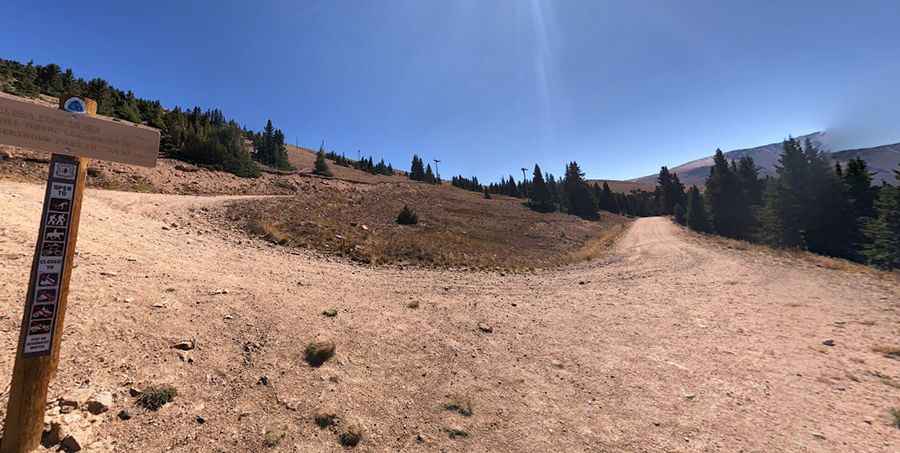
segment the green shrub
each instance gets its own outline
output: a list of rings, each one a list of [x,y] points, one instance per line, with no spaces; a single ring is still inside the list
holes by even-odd
[[[157,411],[166,404],[174,400],[177,395],[177,389],[170,385],[160,385],[158,386],[150,386],[144,389],[138,397],[137,404],[149,410]]]

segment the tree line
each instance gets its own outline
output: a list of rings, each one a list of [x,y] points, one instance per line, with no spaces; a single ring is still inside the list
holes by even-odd
[[[0,90],[12,94],[27,97],[36,97],[41,94],[55,97],[70,96],[83,96],[96,100],[98,104],[98,114],[150,126],[159,129],[161,133],[161,152],[174,158],[202,165],[214,169],[230,172],[243,177],[257,177],[260,173],[258,163],[280,169],[290,169],[282,131],[273,127],[270,120],[262,132],[256,132],[240,126],[236,121],[226,118],[222,112],[216,109],[204,110],[198,107],[190,109],[175,108],[165,109],[158,100],[150,100],[137,97],[133,92],[117,89],[101,78],[86,80],[76,77],[72,69],[63,70],[59,65],[51,64],[43,66],[0,59]]]
[[[885,268],[900,268],[900,188],[886,183],[880,186],[874,186],[866,162],[859,158],[850,161],[844,166],[833,162],[817,143],[807,139],[802,144],[792,137],[784,141],[774,176],[761,178],[757,167],[750,157],[729,161],[721,150],[717,150],[703,193],[695,186],[685,192],[674,174],[664,167],[660,171],[656,193],[660,214],[672,214],[677,221],[694,230],[786,248],[798,248],[825,255],[866,263]],[[896,170],[897,178],[900,184],[900,170]]]
[[[354,160],[346,157],[343,153],[339,154],[334,151],[328,151],[323,155],[328,159],[332,160],[336,165],[355,169],[377,175],[393,176],[396,172],[390,163],[385,163],[383,158],[377,163],[375,163],[373,157],[363,157],[358,160]]]
[[[564,212],[588,219],[598,219],[600,210],[631,216],[650,216],[659,214],[653,193],[639,190],[634,190],[629,193],[618,193],[611,190],[608,183],[587,182],[577,162],[571,162],[566,165],[565,176],[558,178],[550,173],[545,172],[536,164],[530,178],[517,181],[513,176],[501,177],[500,181],[483,184],[476,177],[454,176],[451,181],[452,185],[461,189],[484,193],[486,199],[493,195],[502,195],[526,200],[525,205],[538,212]],[[421,161],[414,158],[412,175]]]

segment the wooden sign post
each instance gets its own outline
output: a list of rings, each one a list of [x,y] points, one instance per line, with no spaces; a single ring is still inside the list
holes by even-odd
[[[97,105],[93,100],[77,98],[60,99],[60,110],[0,95],[0,143],[54,153],[51,158],[42,214],[26,299],[17,352],[14,367],[0,453],[26,453],[36,449],[41,439],[49,383],[57,369],[87,169],[89,159],[83,156],[154,167],[159,147],[159,131],[96,117]]]

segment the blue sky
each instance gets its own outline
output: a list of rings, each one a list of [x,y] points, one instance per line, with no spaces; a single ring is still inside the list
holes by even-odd
[[[160,99],[165,105],[218,107],[243,124],[259,130],[270,117],[292,142],[315,147],[324,139],[327,147],[354,157],[357,149],[405,169],[414,151],[427,159],[440,158],[442,176],[461,173],[491,180],[537,163],[558,175],[567,160],[577,160],[590,177],[622,179],[653,173],[662,165],[674,165],[724,149],[755,146],[822,129],[832,130],[842,146],[867,146],[900,140],[900,1],[609,1],[593,0],[350,1],[198,2],[16,2],[0,18],[0,58],[59,64],[86,78],[98,76],[146,98]]]

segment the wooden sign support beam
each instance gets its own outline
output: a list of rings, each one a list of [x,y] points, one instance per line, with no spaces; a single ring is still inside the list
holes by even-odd
[[[0,453],[28,453],[37,448],[42,436],[49,383],[55,376],[59,362],[60,344],[64,325],[70,279],[72,270],[87,168],[89,159],[75,156],[52,154],[43,210],[28,289],[6,415],[5,427],[0,445]],[[96,116],[97,103],[83,98],[83,115]],[[60,107],[64,108],[67,99],[62,97]]]

